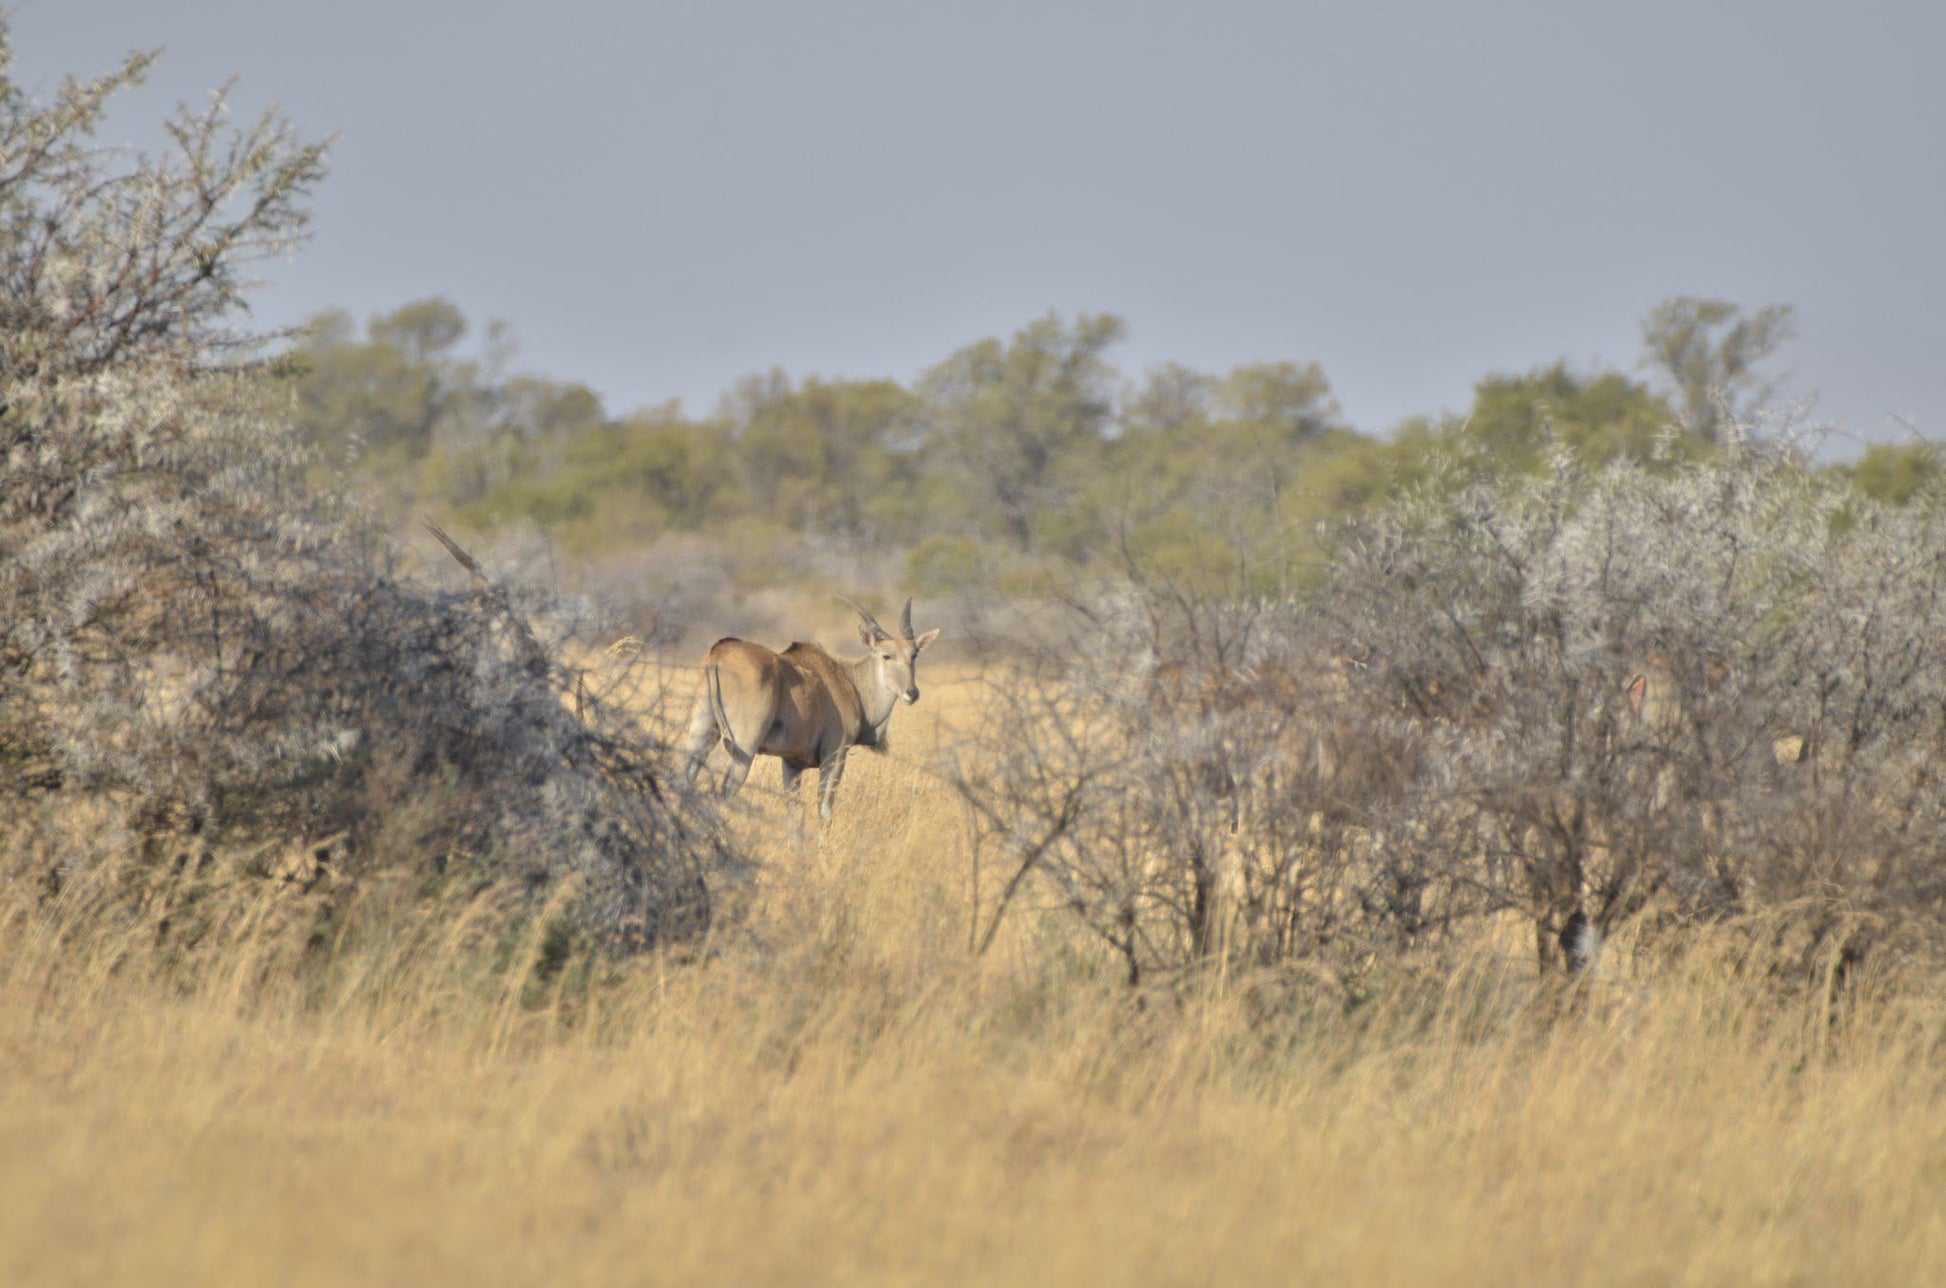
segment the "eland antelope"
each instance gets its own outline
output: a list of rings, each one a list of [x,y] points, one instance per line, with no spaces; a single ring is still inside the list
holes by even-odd
[[[785,793],[794,793],[801,773],[813,767],[819,771],[818,814],[826,825],[851,746],[884,747],[889,720],[899,700],[915,704],[921,695],[915,676],[918,655],[938,638],[939,629],[914,637],[911,598],[906,600],[898,636],[884,630],[870,613],[859,607],[859,638],[870,651],[862,658],[840,661],[815,643],[794,642],[781,653],[735,637],[718,640],[707,653],[684,745],[686,781],[693,783],[717,741],[731,756],[721,784],[721,795],[732,796],[740,789],[757,754],[780,758]]]

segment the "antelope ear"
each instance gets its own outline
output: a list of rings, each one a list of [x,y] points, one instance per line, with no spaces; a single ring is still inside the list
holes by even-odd
[[[877,642],[875,633],[871,627],[861,621],[857,627],[859,639],[868,648],[875,647]]]
[[[1644,674],[1635,674],[1627,684],[1626,690],[1632,715],[1638,720],[1641,716],[1642,708],[1648,685],[1648,677]]]
[[[915,639],[915,651],[922,651],[938,638],[942,628],[936,628]]]

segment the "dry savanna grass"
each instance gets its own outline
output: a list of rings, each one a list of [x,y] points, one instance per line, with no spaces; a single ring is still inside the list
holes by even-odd
[[[536,985],[526,949],[495,959],[454,928],[464,913],[343,942],[326,968],[274,970],[286,916],[270,893],[189,974],[158,959],[139,929],[105,944],[15,883],[0,902],[0,1282],[1081,1282],[1802,1283],[1937,1282],[1946,1266],[1946,1014],[1936,980],[1884,977],[1841,1014],[1763,992],[1708,940],[1651,975],[1607,977],[1576,1007],[1535,994],[1526,960],[1493,950],[1437,979],[1402,974],[1398,989],[1349,1016],[1326,1009],[1269,1014],[1247,979],[1132,996],[1056,909],[1025,907],[983,959],[968,958],[969,857],[963,818],[949,793],[914,763],[978,713],[977,686],[930,672],[925,703],[898,716],[894,757],[856,756],[823,845],[783,840],[783,803],[758,791],[740,822],[762,862],[710,952],[620,965],[578,962]]]

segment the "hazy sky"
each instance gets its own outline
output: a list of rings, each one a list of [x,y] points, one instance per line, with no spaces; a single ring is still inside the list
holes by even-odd
[[[1168,359],[1215,371],[1252,360],[1319,361],[1355,425],[1381,431],[1408,414],[1464,407],[1479,376],[1553,361],[1633,367],[1643,313],[1673,293],[1796,305],[1800,332],[1782,356],[1794,392],[1819,392],[1818,415],[1862,436],[1888,437],[1894,412],[1946,434],[1946,3],[1503,1],[1397,4],[628,3],[616,0],[11,0],[18,80],[45,93],[66,73],[105,70],[130,48],[166,45],[165,59],[102,140],[147,143],[146,121],[236,76],[239,116],[278,102],[308,135],[339,134],[311,245],[257,298],[260,318],[281,324],[336,304],[362,317],[432,293],[514,326],[524,370],[590,383],[616,412],[676,396],[705,411],[736,376],[778,364],[795,375],[911,377],[965,342],[1011,330],[1048,310],[1121,313],[1132,333],[1115,358],[1130,373]]]

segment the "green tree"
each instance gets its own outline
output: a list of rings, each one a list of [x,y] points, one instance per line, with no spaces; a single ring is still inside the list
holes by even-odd
[[[460,310],[444,299],[427,299],[372,318],[361,341],[348,315],[335,309],[310,321],[291,355],[297,371],[297,420],[307,439],[333,454],[353,444],[390,458],[420,459],[431,450],[439,423],[477,392],[477,374],[452,352],[467,330]]]
[[[1902,444],[1874,444],[1865,448],[1860,460],[1847,471],[1858,490],[1870,498],[1900,507],[1923,495],[1935,495],[1946,472],[1939,445],[1921,441]]]
[[[824,381],[814,377],[795,387],[780,370],[740,381],[729,400],[751,498],[760,512],[799,531],[867,541],[891,530],[908,536],[914,510],[910,498],[916,466],[913,447],[918,425],[918,401],[893,380]]]
[[[1043,533],[1077,543],[1071,516],[1063,514],[1098,466],[1097,457],[1112,421],[1115,372],[1104,353],[1125,334],[1124,323],[1112,315],[1079,315],[1070,326],[1051,313],[1016,332],[1010,340],[986,339],[960,350],[924,375],[921,386],[938,451],[937,464],[947,470],[978,518],[1023,554],[1037,550]]]
[[[1620,456],[1646,461],[1657,455],[1657,442],[1669,439],[1676,415],[1667,402],[1643,385],[1615,372],[1577,373],[1562,362],[1521,375],[1493,374],[1478,382],[1464,431],[1507,467],[1527,473],[1539,468],[1549,443],[1558,441],[1594,464]]]
[[[1750,413],[1770,396],[1775,385],[1764,380],[1756,368],[1794,333],[1793,310],[1787,305],[1769,305],[1748,316],[1731,302],[1683,296],[1667,299],[1643,320],[1644,365],[1669,379],[1679,400],[1684,424],[1704,442],[1713,445],[1720,440],[1725,413],[1733,419]]]
[[[1274,510],[1294,478],[1299,448],[1338,425],[1341,411],[1330,393],[1329,385],[1319,365],[1284,362],[1239,366],[1216,385],[1215,404],[1219,417],[1217,450],[1239,483],[1265,492]]]
[[[1264,442],[1282,448],[1293,447],[1326,431],[1338,422],[1340,414],[1324,374],[1316,362],[1300,365],[1288,361],[1237,366],[1215,386],[1215,409],[1226,420],[1247,426]]]
[[[1127,438],[1165,439],[1181,434],[1207,421],[1214,412],[1216,381],[1209,375],[1179,363],[1164,363],[1151,368],[1143,385],[1125,397],[1121,428]]]
[[[654,522],[667,527],[693,529],[748,509],[747,500],[738,492],[732,461],[734,452],[727,424],[718,420],[694,421],[682,416],[679,405],[672,402],[628,417],[583,439],[575,455],[586,470],[611,480],[618,489],[647,500],[647,513]],[[616,443],[615,451],[604,450],[611,441]]]
[[[568,438],[550,441],[551,456],[541,459],[534,444],[507,433],[495,439],[495,449],[520,466],[476,497],[467,508],[471,520],[486,525],[516,517],[552,530],[569,548],[583,553],[610,552],[630,544],[646,545],[670,530],[691,530],[750,511],[751,507],[739,488],[727,421],[691,421],[674,402],[578,430]]]
[[[1315,445],[1338,429],[1339,409],[1317,364],[1280,363],[1242,365],[1219,379],[1173,364],[1152,369],[1144,386],[1129,397],[1115,454],[1117,484],[1114,508],[1127,551],[1171,580],[1240,591],[1282,590],[1289,586],[1296,554],[1291,517],[1316,518],[1316,508],[1291,504]]]
[[[448,300],[435,297],[409,303],[388,314],[374,317],[368,324],[368,337],[373,344],[390,346],[400,351],[407,365],[422,367],[434,365],[448,354],[467,333],[467,324],[460,310]]]
[[[454,392],[481,397],[487,410],[483,430],[488,436],[512,438],[537,447],[541,460],[556,460],[572,441],[609,423],[601,398],[583,383],[558,381],[530,375],[518,375],[481,388],[466,380]],[[467,399],[448,399],[456,405],[447,410],[456,411]]]

